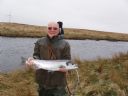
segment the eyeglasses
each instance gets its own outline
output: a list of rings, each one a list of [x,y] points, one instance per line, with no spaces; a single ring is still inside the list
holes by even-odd
[[[48,30],[57,30],[59,28],[55,27],[48,27]]]

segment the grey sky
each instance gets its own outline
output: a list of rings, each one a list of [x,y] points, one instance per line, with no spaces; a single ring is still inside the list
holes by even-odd
[[[11,16],[11,21],[13,22],[39,25],[47,25],[47,22],[50,21],[55,21],[59,20],[64,22],[64,27],[68,27],[81,28],[99,30],[109,31],[118,32],[123,32],[128,33],[128,0],[0,0],[0,21],[2,22],[9,21],[9,13]]]

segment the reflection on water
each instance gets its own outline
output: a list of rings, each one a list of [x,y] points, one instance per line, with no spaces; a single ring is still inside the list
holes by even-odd
[[[0,71],[5,71],[12,70],[18,68],[20,68],[23,62],[21,61],[24,60],[24,56],[26,58],[32,56],[34,45],[35,41],[36,43],[37,38],[14,38],[4,37],[0,37]],[[120,52],[127,52],[128,50],[128,42],[111,42],[103,40],[99,41],[91,40],[66,40],[70,43],[71,47],[71,50],[72,58],[76,58],[78,57],[82,59],[93,60],[99,57],[106,58],[111,58],[113,54]]]

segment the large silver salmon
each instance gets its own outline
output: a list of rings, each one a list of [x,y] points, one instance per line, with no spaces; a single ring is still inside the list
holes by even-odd
[[[66,70],[70,70],[77,69],[78,68],[77,64],[74,64],[72,63],[68,60],[38,60],[34,59],[33,62],[36,68],[39,69],[43,69],[51,71],[57,71],[61,68],[65,68]]]

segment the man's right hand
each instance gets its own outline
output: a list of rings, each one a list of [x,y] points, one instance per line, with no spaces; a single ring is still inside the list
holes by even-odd
[[[33,57],[29,57],[26,61],[25,63],[27,67],[32,67],[34,63],[33,62],[34,58]]]

